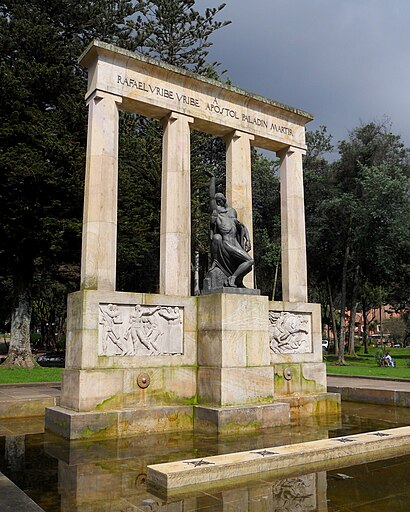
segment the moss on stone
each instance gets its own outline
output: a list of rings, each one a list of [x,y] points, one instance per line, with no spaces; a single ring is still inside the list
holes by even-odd
[[[116,409],[122,406],[123,401],[122,399],[122,395],[118,394],[116,394],[104,400],[100,403],[96,405],[96,410],[111,410]]]
[[[229,434],[239,432],[241,432],[245,430],[250,431],[260,430],[262,427],[261,423],[255,420],[247,423],[246,424],[233,422],[228,422],[219,428],[219,433],[224,434]]]
[[[81,439],[100,438],[98,439],[105,438],[111,438],[116,436],[112,434],[110,434],[111,426],[106,426],[99,429],[95,430],[89,425],[86,426],[86,427],[79,432],[77,438]]]
[[[198,398],[197,393],[191,397],[183,397],[179,396],[175,393],[170,391],[165,391],[161,390],[161,391],[156,392],[154,396],[156,400],[161,404],[166,405],[196,405],[198,402]]]

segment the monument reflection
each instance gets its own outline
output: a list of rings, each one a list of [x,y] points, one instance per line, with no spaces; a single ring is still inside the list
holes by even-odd
[[[376,512],[390,510],[397,512],[410,510],[410,456],[406,456],[335,469],[321,467],[322,473],[307,473],[307,468],[285,475],[258,475],[259,479],[234,483],[230,486],[191,490],[184,495],[160,496],[146,487],[146,465],[169,461],[184,460],[231,452],[252,450],[405,425],[410,423],[410,411],[406,408],[383,407],[345,402],[343,408],[342,422],[328,417],[326,422],[318,423],[313,417],[293,424],[290,429],[280,427],[259,433],[236,436],[218,436],[211,434],[198,434],[194,436],[189,432],[170,433],[159,435],[149,435],[99,441],[68,441],[49,433],[43,434],[43,420],[18,421],[12,420],[0,422],[0,470],[23,490],[47,512],[147,511],[168,510],[209,512],[222,510],[237,511],[247,510],[280,511],[334,511],[348,509]]]
[[[45,450],[48,455],[58,460],[58,490],[61,501],[61,512],[129,512],[139,510],[149,512],[158,510],[181,511],[276,511],[326,511],[326,472],[296,475],[287,478],[263,475],[247,481],[210,489],[190,489],[187,494],[161,496],[146,486],[146,465],[169,461],[189,459],[236,451],[258,449],[327,437],[328,431],[342,428],[339,420],[333,420],[324,427],[307,421],[285,432],[278,428],[263,432],[257,435],[235,436],[199,435],[193,436],[190,432],[159,434],[91,442],[63,440],[51,434],[45,433]]]

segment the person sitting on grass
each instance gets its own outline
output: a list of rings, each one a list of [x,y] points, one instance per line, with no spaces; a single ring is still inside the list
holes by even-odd
[[[389,353],[390,352],[385,352],[387,353],[383,356],[382,360],[385,366],[388,366],[395,367],[395,363],[393,359]]]

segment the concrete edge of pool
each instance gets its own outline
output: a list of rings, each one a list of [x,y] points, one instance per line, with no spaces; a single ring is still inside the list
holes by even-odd
[[[399,455],[410,453],[410,426],[402,427],[334,438],[330,438],[302,443],[213,456],[152,465],[147,466],[147,483],[149,487],[156,490],[161,494],[181,494],[195,487],[204,488],[223,485],[260,478],[261,474],[268,473],[272,476],[290,472],[294,469],[303,467],[304,471],[315,472],[315,467],[324,469],[323,465],[330,466],[356,465],[371,460],[383,459]]]
[[[44,512],[44,510],[39,506],[22,490],[4,475],[0,471],[0,491],[2,512],[14,512],[18,511],[31,512]]]

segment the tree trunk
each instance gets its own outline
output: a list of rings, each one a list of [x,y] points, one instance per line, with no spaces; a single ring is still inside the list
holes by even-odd
[[[352,298],[350,312],[349,335],[349,343],[348,350],[349,356],[356,357],[355,348],[354,338],[355,332],[355,320],[357,309],[357,296],[359,277],[359,268],[360,267],[356,266],[354,277],[354,281],[352,293]]]
[[[19,261],[16,257],[16,261],[24,262],[16,268],[14,283],[14,305],[11,317],[11,331],[9,351],[3,366],[14,366],[28,368],[32,368],[38,365],[31,354],[30,335],[30,328],[32,307],[31,298],[32,266],[23,258]]]
[[[349,247],[348,242],[346,245],[344,259],[343,263],[342,278],[341,303],[340,324],[339,351],[337,365],[346,365],[344,357],[346,328],[345,318],[346,306],[346,299],[347,277],[347,270],[349,251]]]
[[[349,337],[348,352],[349,356],[356,357],[355,348],[355,318],[357,310],[357,303],[355,300],[352,304],[351,309],[351,313],[349,327]]]
[[[333,301],[333,297],[329,278],[327,275],[327,282],[329,298],[329,302],[331,319],[334,341],[335,354],[338,355],[338,346],[337,329],[337,325],[334,306]]]
[[[369,353],[368,348],[368,343],[367,328],[368,330],[367,323],[367,307],[366,303],[362,300],[362,305],[363,325],[363,331],[362,335],[363,337],[364,353],[367,354]]]

